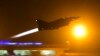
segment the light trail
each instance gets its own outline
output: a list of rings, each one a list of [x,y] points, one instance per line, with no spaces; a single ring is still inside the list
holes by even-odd
[[[34,33],[39,31],[38,28],[34,28],[34,29],[29,30],[18,34],[11,37],[12,38],[18,38],[29,34]]]

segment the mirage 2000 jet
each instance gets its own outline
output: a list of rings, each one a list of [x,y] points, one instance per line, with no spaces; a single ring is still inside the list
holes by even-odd
[[[18,38],[26,35],[40,31],[45,30],[56,30],[60,28],[68,25],[69,23],[70,25],[70,22],[80,17],[65,17],[67,18],[62,18],[55,20],[51,22],[47,22],[40,19],[35,19],[37,26],[37,28],[32,29],[18,34],[11,37],[12,38]]]
[[[42,30],[55,30],[68,25],[70,22],[80,17],[68,17],[66,18],[62,18],[55,20],[51,22],[46,22],[42,20],[38,19],[36,19],[38,25],[38,29],[41,31]]]

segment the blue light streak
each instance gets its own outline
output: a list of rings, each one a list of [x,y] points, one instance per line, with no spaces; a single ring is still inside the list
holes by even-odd
[[[6,41],[0,41],[0,46],[4,46],[7,45],[5,46],[13,45],[18,46],[22,46],[35,45],[43,45],[43,43],[41,42],[18,42]]]

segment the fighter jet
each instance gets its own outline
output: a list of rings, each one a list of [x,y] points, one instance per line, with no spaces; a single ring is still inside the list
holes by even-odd
[[[69,23],[70,25],[70,22],[80,17],[68,17],[66,18],[62,18],[55,20],[51,22],[46,22],[42,20],[38,19],[35,19],[37,26],[37,28],[32,29],[18,34],[11,37],[12,38],[17,38],[30,34],[40,31],[45,30],[56,30],[60,28],[68,25]]]
[[[51,22],[46,22],[42,20],[38,19],[36,20],[38,25],[38,29],[41,31],[42,30],[55,30],[68,25],[69,23],[70,25],[70,22],[80,17],[68,17],[66,18],[61,18]]]

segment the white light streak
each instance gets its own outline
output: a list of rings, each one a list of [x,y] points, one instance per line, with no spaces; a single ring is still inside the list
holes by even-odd
[[[18,38],[29,34],[34,33],[39,31],[38,28],[34,28],[36,29],[32,29],[21,33],[13,36],[10,38]]]

